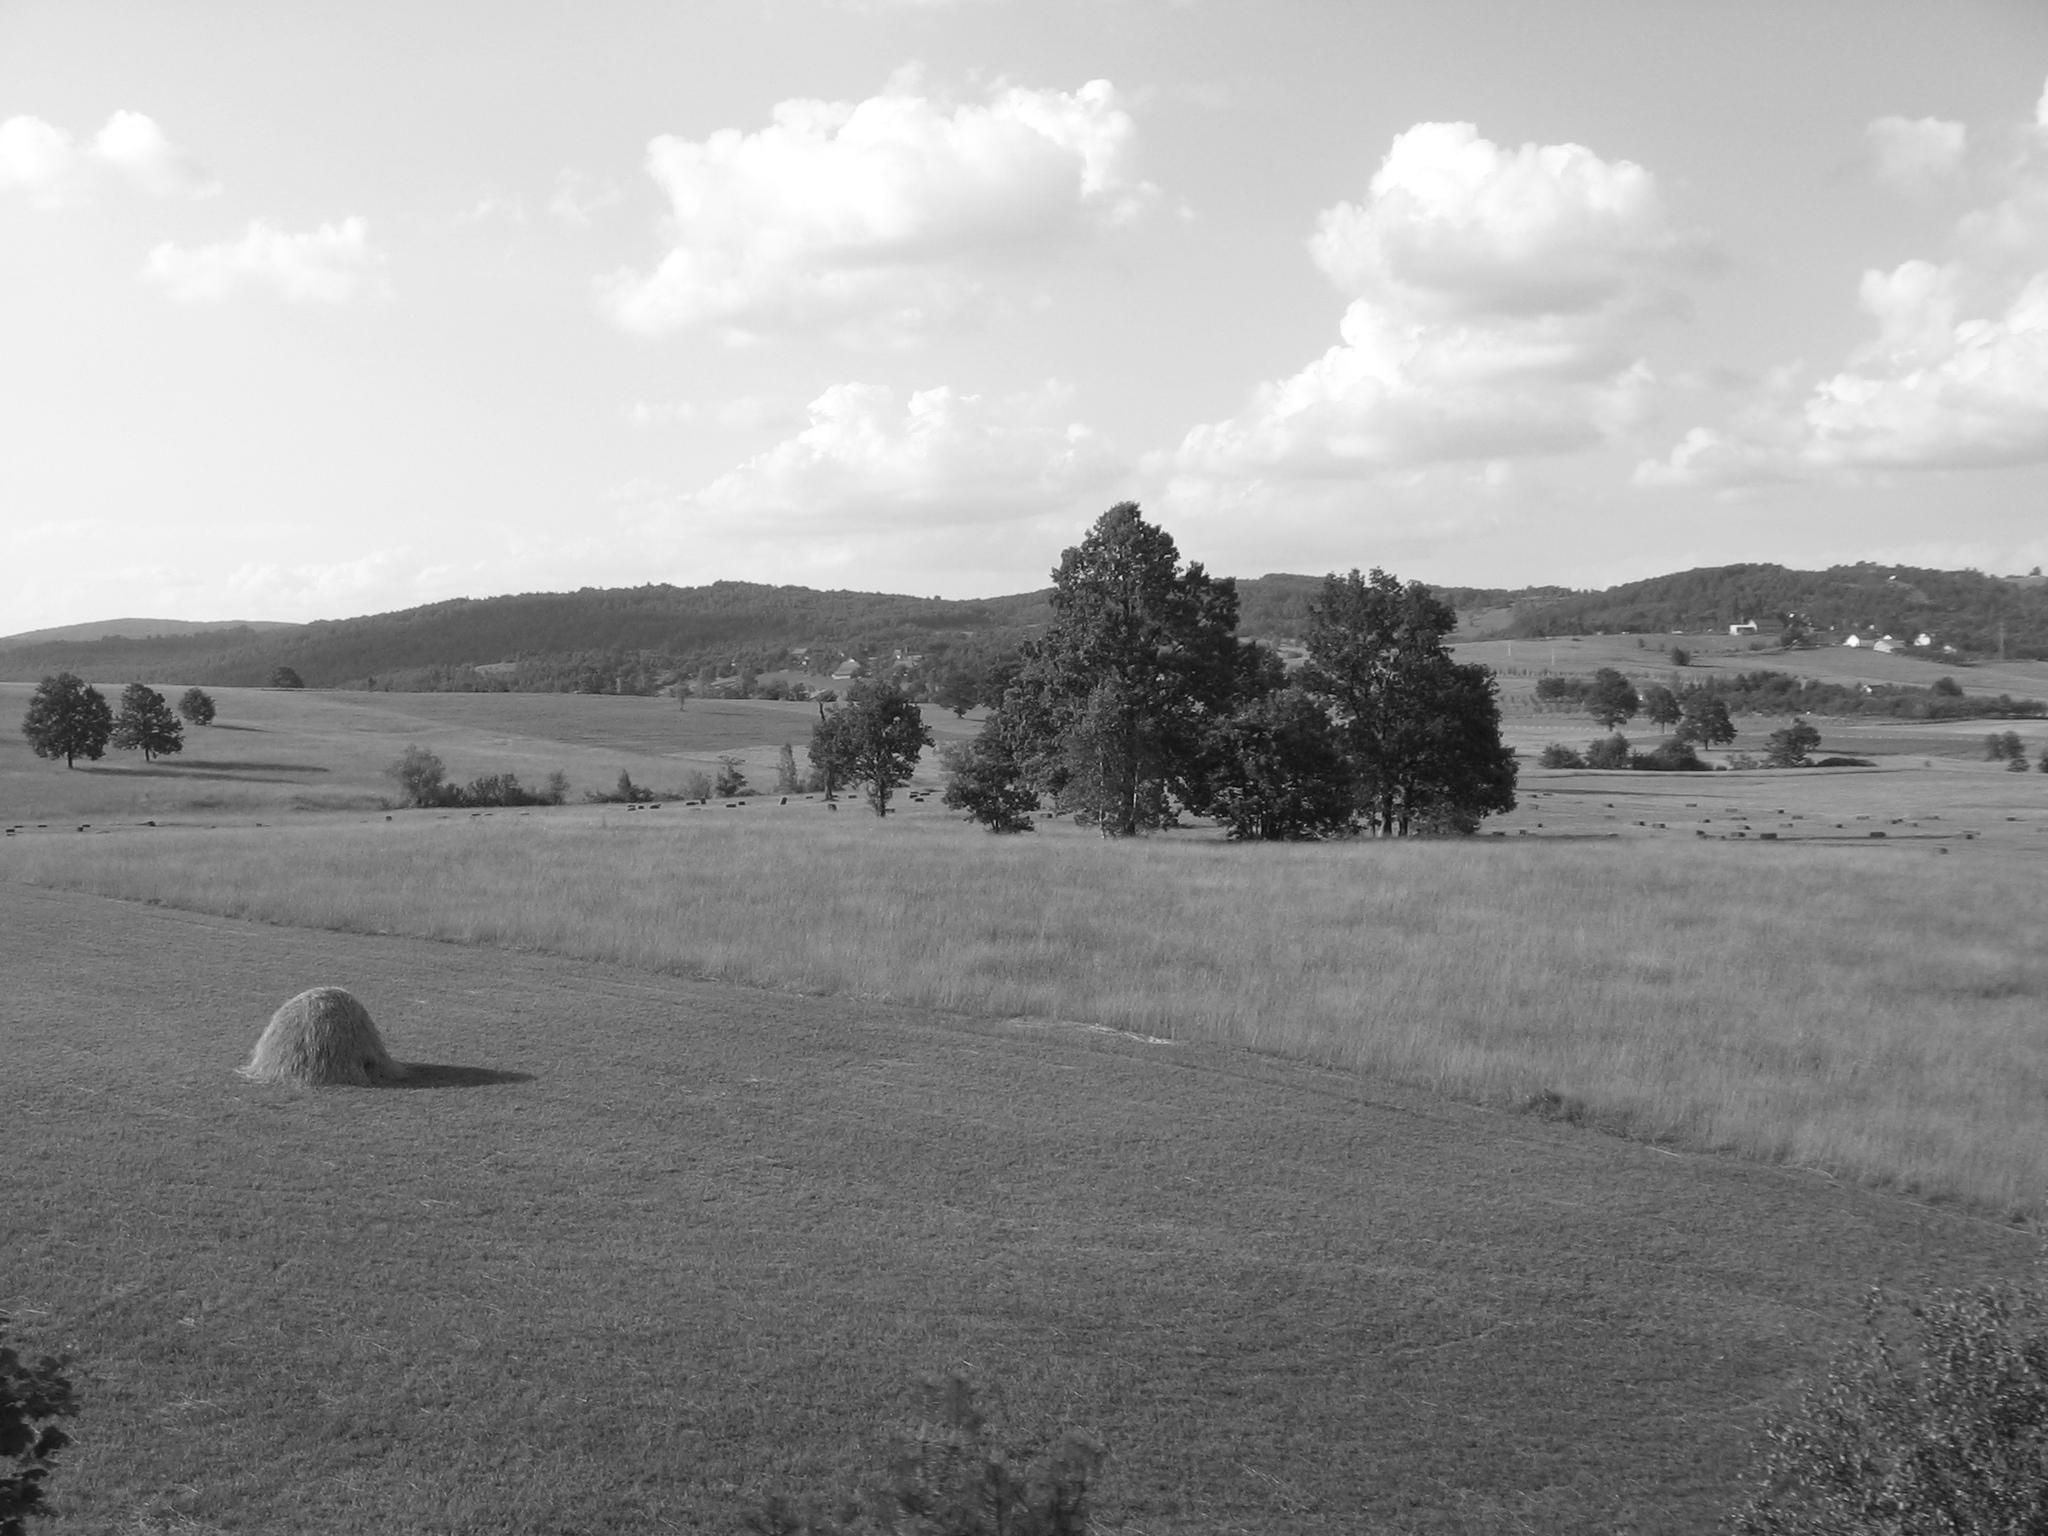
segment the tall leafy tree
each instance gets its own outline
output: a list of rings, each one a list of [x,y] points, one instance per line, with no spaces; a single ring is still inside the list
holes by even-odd
[[[1733,742],[1737,734],[1726,701],[1706,687],[1696,685],[1686,689],[1680,697],[1682,715],[1676,736],[1679,741],[1715,746]]]
[[[886,816],[891,793],[909,781],[923,750],[933,745],[933,733],[923,721],[920,709],[896,682],[863,680],[852,685],[847,703],[823,721],[813,737],[813,761],[818,760],[821,732],[825,754],[851,780],[865,783],[869,802],[878,816]]]
[[[1301,687],[1325,702],[1341,736],[1357,783],[1358,801],[1367,828],[1382,836],[1441,829],[1469,830],[1484,815],[1513,809],[1516,766],[1512,749],[1502,744],[1496,682],[1489,667],[1455,662],[1444,643],[1456,624],[1456,613],[1420,582],[1406,585],[1377,568],[1368,575],[1329,576],[1312,607]]]
[[[1137,503],[1123,502],[1103,514],[1080,544],[1066,550],[1054,575],[1053,619],[1044,636],[1026,647],[1024,664],[1001,706],[1039,784],[1098,825],[1104,837],[1128,836],[1171,819],[1174,801],[1199,811],[1207,802],[1206,756],[1216,727],[1229,712],[1236,693],[1240,647],[1234,636],[1238,603],[1234,580],[1211,578],[1198,562],[1182,567],[1172,536],[1144,519]]]
[[[133,682],[124,689],[110,738],[112,745],[123,750],[142,750],[146,761],[182,751],[183,725],[161,694],[141,682]]]
[[[1652,683],[1640,690],[1640,700],[1643,714],[1662,730],[1667,729],[1681,718],[1681,710],[1677,697],[1670,688],[1662,684]]]
[[[102,758],[113,729],[113,715],[104,695],[75,675],[67,672],[44,677],[32,696],[21,727],[37,756],[53,759],[63,756],[69,769],[78,755],[94,761]]]
[[[1587,711],[1603,730],[1612,731],[1636,715],[1642,705],[1635,688],[1623,674],[1612,668],[1600,668],[1596,672],[1584,702]]]

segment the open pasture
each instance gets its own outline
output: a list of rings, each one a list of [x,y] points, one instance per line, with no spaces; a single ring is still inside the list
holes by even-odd
[[[71,770],[35,757],[17,727],[35,685],[0,683],[0,820],[8,824],[110,818],[218,822],[314,812],[382,810],[397,792],[384,770],[412,743],[440,754],[454,782],[509,771],[534,788],[558,768],[570,778],[572,799],[613,788],[622,769],[639,784],[670,792],[691,769],[714,772],[720,754],[738,754],[753,787],[772,787],[779,746],[791,743],[801,769],[817,706],[764,700],[692,700],[680,711],[674,699],[556,694],[419,694],[224,688],[210,690],[219,710],[214,726],[186,729],[183,752],[146,765],[137,754],[110,750],[100,762],[81,761]],[[974,730],[947,711],[931,709],[927,718],[940,740]],[[937,784],[937,763],[927,760],[919,782]],[[101,691],[115,700],[121,685],[100,682]],[[181,688],[158,685],[174,701]]]
[[[628,1533],[728,1529],[767,1490],[839,1491],[879,1463],[910,1382],[958,1368],[997,1388],[1009,1423],[1086,1426],[1111,1448],[1097,1521],[1104,1532],[1711,1532],[1732,1498],[1755,1423],[1853,1324],[1862,1287],[1877,1280],[1911,1291],[2024,1269],[2024,1234],[1797,1171],[1671,1151],[1223,1046],[1158,1043],[1044,1020],[984,1021],[868,1000],[725,988],[617,964],[239,921],[0,883],[8,953],[10,1183],[0,1214],[0,1304],[35,1347],[71,1345],[85,1406],[53,1487],[65,1528],[88,1532]],[[233,1075],[275,1003],[314,982],[355,990],[423,1088],[291,1091]],[[1197,884],[1242,876],[1209,861],[1182,869]]]
[[[1699,633],[1467,640],[1452,646],[1458,661],[1488,664],[1503,678],[1505,692],[1514,681],[1547,675],[1581,676],[1609,666],[1634,678],[1664,681],[1674,674],[1679,681],[1697,680],[1699,675],[1769,670],[1841,684],[1872,683],[1926,688],[1943,675],[1953,677],[1969,694],[1990,696],[2005,692],[2017,697],[2048,697],[2048,662],[1942,659],[1834,645],[1785,650],[1768,637]],[[1668,655],[1674,646],[1688,651],[1689,666],[1675,669]]]
[[[426,813],[281,826],[30,832],[0,842],[0,877],[287,924],[532,950],[772,989],[907,1002],[992,1017],[1058,1018],[1304,1058],[1494,1106],[1541,1105],[1634,1137],[1824,1170],[1825,1174],[2030,1219],[2048,1209],[2048,1142],[2037,1134],[2048,1060],[2039,1021],[2048,986],[2033,897],[2048,839],[2048,776],[2007,774],[1981,769],[1680,775],[1535,774],[1500,834],[1451,843],[1226,846],[1207,829],[1114,846],[1056,821],[1025,839],[993,839],[929,803],[885,822],[812,804]]]

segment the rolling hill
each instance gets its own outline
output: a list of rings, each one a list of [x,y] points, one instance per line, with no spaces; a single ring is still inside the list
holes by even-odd
[[[648,692],[671,677],[800,668],[829,672],[842,658],[918,654],[937,671],[983,672],[1050,620],[1050,590],[975,600],[954,600],[725,581],[688,589],[664,584],[453,600],[391,613],[296,625],[114,620],[0,638],[0,680],[29,681],[63,670],[97,679],[256,687],[287,666],[309,686],[421,690]],[[1862,564],[1803,572],[1771,564],[1740,564],[1681,572],[1603,590],[1437,588],[1466,618],[1463,639],[1709,631],[1750,620],[1775,633],[1781,614],[1800,614],[1818,631],[1928,632],[1963,657],[2048,658],[2048,580]],[[1275,573],[1239,581],[1241,635],[1273,641],[1302,633],[1321,577]]]

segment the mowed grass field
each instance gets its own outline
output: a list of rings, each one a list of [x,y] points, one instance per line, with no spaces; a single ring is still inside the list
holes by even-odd
[[[1752,1162],[1674,1152],[1242,1050],[714,985],[554,956],[266,925],[6,884],[9,1185],[0,1209],[0,1305],[33,1344],[72,1346],[85,1407],[54,1486],[65,1529],[84,1532],[729,1532],[764,1493],[845,1490],[882,1462],[918,1378],[960,1370],[985,1383],[1018,1435],[1075,1424],[1110,1446],[1097,1523],[1107,1532],[1710,1532],[1735,1492],[1757,1420],[1844,1336],[1871,1281],[1909,1290],[2024,1269],[2030,1242],[2013,1229]],[[272,1001],[316,979],[356,989],[400,1058],[429,1066],[423,1089],[297,1091],[234,1077]]]
[[[435,747],[452,770],[655,783],[728,749],[769,764],[807,707],[514,696],[221,695],[223,730],[190,733],[190,783],[112,760],[94,775],[0,748],[0,915],[7,933],[0,1118],[23,1129],[0,1219],[0,1307],[36,1345],[76,1344],[89,1409],[56,1487],[82,1530],[614,1531],[728,1529],[767,1490],[836,1491],[884,1456],[883,1432],[917,1378],[955,1368],[1000,1385],[1020,1425],[1086,1425],[1110,1443],[1105,1531],[1703,1531],[1729,1505],[1753,1428],[1853,1325],[1864,1285],[1920,1287],[2024,1270],[2048,1199],[2048,978],[2035,915],[2048,831],[2048,780],[1968,760],[1979,725],[1873,771],[1683,776],[1525,772],[1523,808],[1466,842],[1233,848],[1202,829],[1113,846],[1063,823],[994,840],[928,802],[879,822],[852,803],[390,814],[382,769],[409,740]],[[232,1076],[274,1005],[312,984],[351,986],[434,1089],[292,1093]]]

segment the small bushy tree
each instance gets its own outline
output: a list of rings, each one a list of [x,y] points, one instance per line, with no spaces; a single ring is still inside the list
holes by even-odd
[[[75,1389],[62,1372],[63,1362],[47,1355],[30,1364],[6,1341],[6,1317],[0,1314],[0,1536],[25,1536],[27,1519],[43,1505],[44,1487],[56,1456],[71,1440],[55,1421],[76,1413]]]
[[[1039,806],[1040,795],[1002,730],[1001,716],[991,716],[980,735],[969,741],[951,743],[941,754],[949,775],[942,802],[950,808],[962,810],[992,833],[1014,833],[1034,830],[1033,814]]]
[[[723,799],[742,795],[747,787],[743,758],[728,753],[717,758],[718,770],[714,785],[714,793]]]
[[[1766,1430],[1758,1485],[1737,1511],[1733,1529],[1742,1536],[2038,1536],[2048,1524],[2048,1268],[2029,1285],[1993,1284],[1944,1292],[1902,1308],[1877,1290],[1868,1297],[1862,1340],[1836,1362],[1793,1412]],[[1903,1322],[1907,1337],[1895,1341],[1893,1331]]]
[[[1795,717],[1788,726],[1770,735],[1767,741],[1766,760],[1769,766],[1779,768],[1809,766],[1811,753],[1820,747],[1821,733],[1801,717]]]
[[[52,759],[62,756],[70,769],[79,755],[93,761],[102,758],[113,729],[112,712],[103,694],[69,672],[44,677],[33,694],[21,727],[37,756]]]
[[[800,792],[801,784],[791,743],[786,742],[780,747],[778,755],[776,792],[782,796]]]
[[[404,804],[414,806],[430,806],[438,803],[444,788],[446,771],[444,762],[432,751],[416,744],[409,744],[398,759],[387,767],[386,774],[398,784]]]
[[[958,1376],[926,1387],[923,1420],[905,1436],[881,1486],[842,1498],[835,1509],[803,1508],[784,1496],[772,1499],[745,1522],[759,1536],[1086,1536],[1091,1531],[1090,1492],[1108,1456],[1098,1440],[1075,1429],[1013,1448],[979,1408],[972,1386]]]
[[[124,689],[110,739],[112,745],[122,750],[142,750],[146,761],[182,751],[183,726],[162,695],[141,682],[134,682]]]
[[[1609,770],[1628,768],[1630,758],[1630,745],[1626,737],[1617,732],[1589,744],[1585,754],[1585,763],[1588,768]]]
[[[1683,669],[1690,665],[1691,657],[1689,650],[1682,646],[1675,645],[1669,648],[1669,656],[1671,663],[1674,667]]]
[[[196,686],[187,689],[180,699],[177,706],[178,713],[190,724],[203,727],[213,724],[216,714],[216,707],[212,697]]]
[[[274,669],[270,679],[270,686],[274,688],[289,689],[302,689],[304,685],[302,678],[293,667],[281,665]]]
[[[1588,766],[1584,754],[1562,743],[1553,743],[1545,746],[1539,757],[1539,766],[1548,769],[1582,769]]]
[[[2025,744],[2016,732],[2008,730],[2002,733],[1991,733],[1985,737],[1985,757],[1991,761],[2005,762],[2016,759],[2023,760],[2025,755]]]

